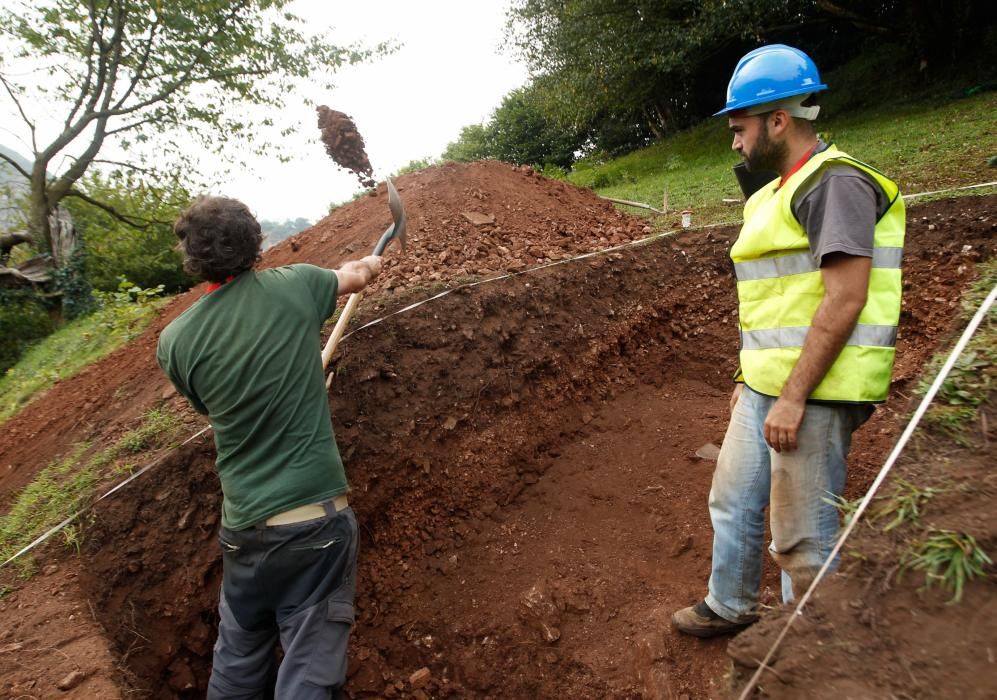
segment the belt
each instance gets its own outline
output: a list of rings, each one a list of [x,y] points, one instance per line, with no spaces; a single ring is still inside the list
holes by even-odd
[[[346,494],[342,494],[324,502],[300,506],[272,516],[265,521],[265,527],[292,524],[317,519],[343,510],[349,506]]]

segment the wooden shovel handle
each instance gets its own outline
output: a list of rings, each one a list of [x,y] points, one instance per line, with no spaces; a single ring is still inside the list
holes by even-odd
[[[350,295],[330,336],[326,343],[321,355],[323,370],[327,368],[332,357],[349,321],[360,301],[362,293],[354,293]]]

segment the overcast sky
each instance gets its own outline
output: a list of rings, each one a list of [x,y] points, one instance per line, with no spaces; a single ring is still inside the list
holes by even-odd
[[[308,99],[351,114],[366,142],[368,154],[378,180],[414,160],[439,156],[448,142],[456,140],[462,126],[485,121],[507,92],[526,83],[528,73],[513,54],[500,52],[508,0],[379,0],[375,3],[296,0],[291,7],[314,30],[329,28],[336,43],[359,42],[370,46],[390,39],[400,45],[395,53],[367,64],[345,68],[333,78],[337,88],[326,94],[314,87],[305,89],[308,94],[287,96],[288,110]],[[281,220],[300,216],[315,221],[324,216],[330,203],[345,201],[360,189],[354,176],[338,170],[323,150],[311,111],[304,129],[287,139],[285,154],[292,159],[286,165],[274,160],[249,162],[248,167],[223,179],[213,193],[242,198],[262,219]],[[30,157],[29,150],[10,133],[24,131],[5,95],[0,95],[0,142]]]
[[[507,92],[526,83],[526,69],[512,55],[499,51],[509,0],[381,0],[375,3],[297,0],[293,8],[312,23],[333,28],[333,37],[343,43],[358,41],[371,45],[391,38],[402,45],[397,52],[372,63],[347,68],[335,78],[336,89],[329,95],[312,95],[313,100],[351,115],[366,143],[367,151],[378,180],[416,159],[439,156],[449,142],[456,140],[462,126],[486,120]],[[330,202],[346,201],[359,187],[354,176],[339,171],[322,149],[316,128],[300,133],[301,144],[295,160],[286,165],[271,165],[264,180],[248,175],[232,180],[230,193],[251,203],[261,218],[280,219],[303,216],[314,221],[324,215]]]

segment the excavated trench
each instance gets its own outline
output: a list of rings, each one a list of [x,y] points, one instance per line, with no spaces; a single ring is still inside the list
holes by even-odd
[[[705,697],[718,694],[725,665],[724,642],[682,638],[667,629],[669,612],[702,596],[709,568],[711,533],[705,504],[713,465],[694,456],[698,446],[722,439],[737,344],[734,286],[726,254],[734,231],[697,232],[456,292],[359,332],[345,343],[331,395],[336,430],[352,487],[351,501],[362,527],[356,628],[351,646],[349,693],[352,697]],[[213,640],[220,562],[216,540],[219,494],[210,441],[200,441],[173,453],[121,497],[100,503],[86,543],[81,584],[121,658],[121,688],[142,689],[154,698],[203,697]],[[979,212],[993,211],[994,198],[980,198],[975,212],[958,203],[930,204],[934,227],[912,215],[896,387],[904,390],[954,322],[953,304],[973,275],[971,263],[992,255],[992,229]],[[895,414],[887,407],[863,428],[855,443],[850,490],[866,486],[896,434]],[[766,571],[765,603],[776,603],[775,573]]]

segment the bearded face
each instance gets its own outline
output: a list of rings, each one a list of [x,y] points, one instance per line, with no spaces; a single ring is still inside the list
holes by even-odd
[[[756,141],[751,147],[744,147],[740,152],[748,170],[753,172],[768,171],[778,172],[788,153],[788,145],[784,142],[778,143],[770,140],[768,130],[768,114],[759,115],[761,122]]]

